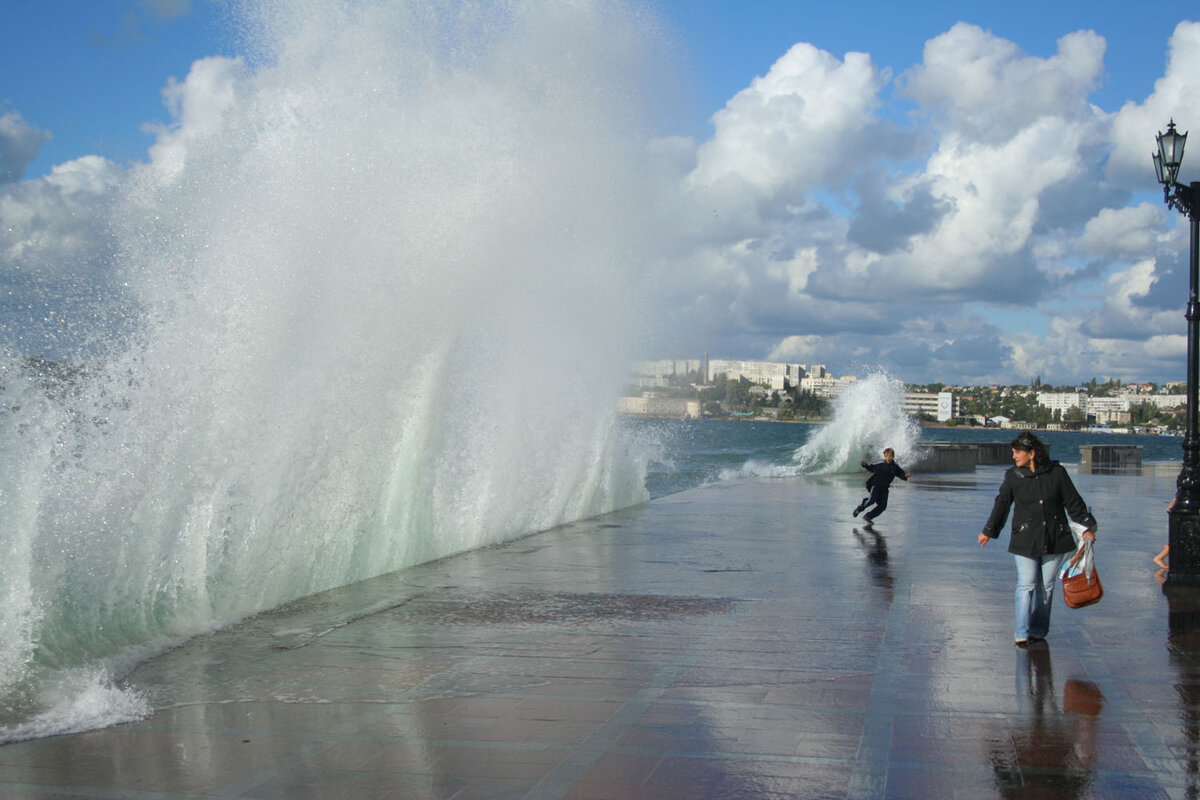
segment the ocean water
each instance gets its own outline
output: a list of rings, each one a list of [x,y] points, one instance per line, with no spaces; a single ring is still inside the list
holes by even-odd
[[[520,0],[479,3],[270,0],[229,5],[242,58],[204,58],[165,92],[176,118],[108,200],[106,227],[115,243],[104,292],[89,307],[100,320],[56,356],[86,367],[69,375],[33,371],[12,347],[0,356],[0,742],[111,724],[147,713],[146,701],[119,683],[131,666],[186,639],[315,592],[645,501],[646,459],[623,434],[614,410],[631,358],[648,218],[642,115],[653,32],[622,2]],[[38,302],[68,309],[70,298],[43,297]],[[4,330],[3,342],[21,342],[21,330]]]
[[[817,473],[860,473],[859,460],[878,460],[883,447],[892,446],[897,452],[897,461],[906,469],[921,446],[930,442],[1009,443],[1015,436],[1015,431],[960,427],[916,427],[904,420],[891,437],[885,429],[880,435],[863,436],[859,426],[848,422],[811,423],[717,420],[628,419],[623,422],[631,439],[656,443],[645,482],[650,496],[658,497],[736,477],[783,477]],[[1107,433],[1091,431],[1069,432],[1038,431],[1038,435],[1048,446],[1051,457],[1068,465],[1080,462],[1080,445],[1133,445],[1142,447],[1143,462],[1182,463],[1181,437],[1171,436]],[[867,419],[888,419],[888,426],[903,416],[895,399],[881,392],[858,408]]]

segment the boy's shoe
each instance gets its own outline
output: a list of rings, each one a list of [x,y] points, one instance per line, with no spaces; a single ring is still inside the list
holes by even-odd
[[[862,509],[861,507],[857,507],[853,510],[852,515],[853,517],[857,518],[860,513],[861,513]]]

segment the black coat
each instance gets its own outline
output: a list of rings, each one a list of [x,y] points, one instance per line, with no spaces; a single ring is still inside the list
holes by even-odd
[[[997,538],[1006,521],[1011,506],[1015,504],[1012,523],[1012,534],[1008,551],[1015,554],[1033,558],[1049,554],[1061,554],[1073,551],[1076,546],[1067,518],[1094,530],[1097,523],[1060,462],[1051,461],[1035,471],[1015,466],[1007,470],[983,532],[991,538]]]
[[[894,461],[890,463],[885,460],[869,464],[864,461],[859,462],[861,467],[870,471],[872,475],[867,480],[865,485],[868,490],[887,492],[894,478],[898,477],[906,481],[909,479],[903,469]]]

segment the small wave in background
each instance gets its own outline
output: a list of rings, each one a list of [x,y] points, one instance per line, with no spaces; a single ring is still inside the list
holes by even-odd
[[[877,372],[851,385],[836,399],[831,420],[795,452],[794,460],[798,473],[807,474],[858,473],[861,460],[874,461],[880,459],[884,448],[891,447],[895,452],[897,461],[902,465],[916,460],[921,431],[919,424],[903,411],[904,384],[881,372]]]

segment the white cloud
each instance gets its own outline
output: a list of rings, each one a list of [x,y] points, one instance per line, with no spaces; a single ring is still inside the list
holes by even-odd
[[[767,355],[767,360],[806,363],[812,363],[817,360],[828,355],[828,351],[824,348],[825,343],[822,337],[814,335],[794,335],[783,338]]]
[[[674,296],[704,298],[702,303],[675,306],[703,313],[709,351],[757,346],[761,351],[726,353],[829,363],[846,372],[882,364],[913,380],[1026,380],[1036,375],[1069,381],[1089,373],[1162,378],[1177,376],[1178,275],[1163,266],[1177,260],[1181,236],[1163,207],[1129,200],[1148,183],[1151,134],[1137,134],[1141,173],[1134,178],[1114,168],[1124,124],[1144,105],[1109,113],[1089,102],[1104,73],[1105,40],[1091,30],[1065,34],[1051,57],[1028,56],[1018,45],[961,22],[926,45],[923,62],[903,73],[897,84],[901,97],[917,105],[904,126],[883,98],[887,80],[864,54],[849,54],[844,62],[801,42],[714,115],[714,137],[695,148],[695,167],[680,184],[682,208],[692,207],[691,254],[676,251],[669,272],[682,282]],[[1181,24],[1171,39],[1171,60],[1148,105],[1186,101],[1200,89],[1200,24]],[[671,151],[675,171],[685,168],[690,142],[675,141]],[[1029,332],[999,326],[1008,317],[1031,325]],[[883,137],[874,149],[857,149],[868,134]]]
[[[124,171],[99,156],[88,156],[55,166],[48,176],[0,187],[0,345],[23,352],[61,358],[79,355],[99,330],[118,331],[126,324],[123,291],[111,281],[115,247],[108,215],[115,189],[123,179]]]
[[[1044,336],[1021,332],[1010,334],[1009,339],[1013,347],[1011,374],[1029,380],[1039,375],[1050,382],[1067,383],[1098,378],[1115,377],[1122,380],[1181,380],[1180,366],[1186,359],[1186,338],[1183,333],[1154,335],[1144,340],[1096,337],[1085,332],[1079,320],[1061,317],[1053,319]]]
[[[800,293],[806,289],[809,277],[816,269],[818,262],[817,248],[811,247],[797,251],[790,259],[769,262],[767,270],[769,276],[787,283],[787,291],[794,293]]]
[[[1156,378],[1178,377],[1183,360],[1179,262],[1186,247],[1181,217],[1143,196],[1154,188],[1150,157],[1154,135],[1172,115],[1184,130],[1200,103],[1200,22],[1176,27],[1162,78],[1116,112],[1095,107],[1090,100],[1104,73],[1105,39],[1091,31],[1067,32],[1049,57],[1029,56],[1017,44],[963,22],[927,42],[922,60],[894,82],[862,52],[838,58],[800,41],[713,114],[711,140],[663,137],[647,145],[646,192],[660,213],[646,224],[660,236],[662,258],[645,279],[663,318],[655,323],[689,352],[827,363],[840,372],[885,365],[911,380],[1075,380],[1093,375]],[[0,271],[52,276],[66,264],[104,263],[107,234],[99,219],[105,193],[123,178],[121,169],[102,159],[79,159],[36,181],[16,182],[48,135],[8,113],[0,122]],[[197,61],[184,81],[170,83],[163,93],[174,122],[157,129],[148,164],[134,171],[166,186],[207,157],[221,159],[220,139],[239,134],[237,111],[261,87],[239,59],[210,58]],[[280,69],[272,120],[285,147],[292,97],[312,88],[292,85]],[[330,86],[350,85],[355,73],[386,81],[383,69],[331,74]],[[1011,308],[1036,321],[1027,332],[1003,327]],[[1194,175],[1200,156],[1192,152],[1183,172]],[[338,177],[335,158],[319,174]],[[564,136],[564,148],[574,152],[581,141]],[[353,98],[345,99],[347,112],[362,110]],[[430,152],[454,153],[454,141]]]
[[[1076,116],[1086,110],[1086,97],[1096,86],[1102,71],[1105,40],[1091,31],[1079,31],[1058,39],[1058,53],[1047,59],[1022,54],[1016,44],[962,21],[926,44],[923,63],[904,74],[899,81],[905,92],[927,112],[944,114],[950,128],[975,141],[1005,142],[1045,117]]]
[[[1200,107],[1200,22],[1180,22],[1169,40],[1169,53],[1164,75],[1154,83],[1153,93],[1140,103],[1130,100],[1115,114],[1112,122],[1110,171],[1115,178],[1128,180],[1141,185],[1154,184],[1152,156],[1156,149],[1155,134],[1166,130],[1167,124],[1172,118],[1180,124],[1181,131],[1185,131]],[[1200,175],[1198,156],[1188,158],[1186,149],[1184,170],[1186,174],[1191,161],[1191,176]]]
[[[796,194],[837,175],[857,156],[863,130],[875,124],[872,113],[884,79],[865,53],[848,53],[843,61],[804,42],[794,45],[771,69],[733,97],[713,118],[714,138],[699,147],[696,167],[688,179],[691,187],[715,192],[744,189],[755,198],[769,198],[787,189]]]
[[[1112,259],[1123,258],[1136,258],[1155,251],[1164,241],[1164,231],[1167,214],[1164,206],[1143,203],[1120,209],[1104,208],[1093,218],[1087,222],[1083,234],[1078,241],[1079,247],[1087,253],[1099,258]]]
[[[180,173],[185,165],[189,148],[221,132],[226,122],[226,116],[236,101],[238,84],[245,74],[244,65],[240,58],[211,57],[195,61],[186,79],[182,83],[172,79],[163,91],[164,102],[173,117],[171,126],[149,126],[149,131],[156,134],[156,140],[149,150],[150,159],[163,183],[168,183]]]
[[[55,167],[49,176],[10,186],[0,194],[0,229],[6,233],[0,240],[0,270],[16,270],[29,274],[49,275],[75,270],[81,263],[93,261],[98,253],[104,253],[107,233],[104,217],[107,195],[122,179],[123,171],[113,163],[97,156],[87,156]]]
[[[1179,310],[1158,310],[1146,307],[1144,302],[1157,279],[1154,260],[1148,259],[1137,263],[1127,269],[1115,272],[1106,279],[1102,306],[1092,312],[1083,329],[1092,337],[1142,340],[1157,335],[1168,335],[1183,329],[1183,317]]]
[[[949,134],[925,166],[931,194],[950,210],[931,232],[912,237],[905,252],[882,261],[875,269],[880,292],[905,291],[905,286],[935,293],[956,294],[963,290],[995,294],[995,282],[1011,279],[1014,266],[1023,264],[1028,275],[1035,267],[1030,251],[1041,210],[1041,195],[1050,187],[1083,171],[1077,152],[1084,129],[1060,118],[1041,117],[1015,134],[1011,139],[993,144],[968,141],[956,134]]]
[[[8,112],[0,116],[0,185],[20,180],[26,167],[33,161],[40,147],[50,139],[50,134],[27,123],[18,112]]]

